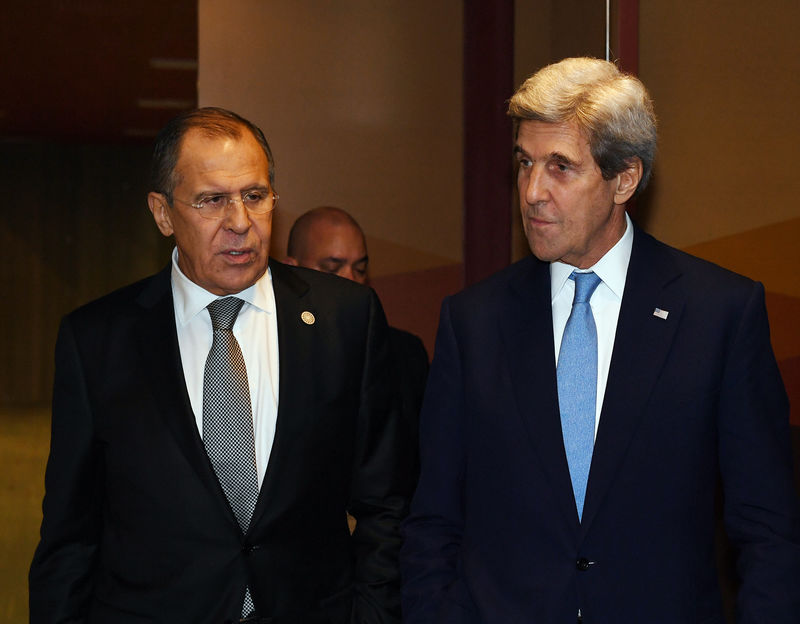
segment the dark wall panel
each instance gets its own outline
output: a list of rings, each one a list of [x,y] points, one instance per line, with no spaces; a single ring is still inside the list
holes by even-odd
[[[7,193],[0,222],[0,287],[7,298],[0,314],[0,405],[43,403],[49,401],[52,379],[53,350],[59,319],[64,313],[106,292],[153,272],[167,262],[171,244],[158,233],[146,205],[147,173],[151,148],[41,143],[0,143],[0,185]],[[13,296],[14,306],[7,304]]]

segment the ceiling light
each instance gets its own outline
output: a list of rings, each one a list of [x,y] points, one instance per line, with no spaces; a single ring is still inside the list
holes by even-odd
[[[166,58],[151,58],[149,61],[150,67],[154,69],[169,70],[196,71],[198,67],[198,63],[196,59]]]

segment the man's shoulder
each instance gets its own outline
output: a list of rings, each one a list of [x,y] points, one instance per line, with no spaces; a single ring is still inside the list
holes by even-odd
[[[407,359],[424,359],[427,363],[428,355],[423,342],[419,337],[412,333],[389,325],[388,330],[388,334],[392,352],[401,356]]]
[[[80,321],[85,320],[94,322],[121,314],[128,314],[138,307],[151,305],[170,292],[170,277],[169,266],[165,269],[138,281],[121,287],[96,299],[82,305],[66,315],[73,321]]]
[[[531,255],[504,268],[484,279],[465,288],[451,297],[453,301],[459,304],[476,305],[480,302],[485,303],[492,301],[498,301],[509,288],[527,288],[537,276],[542,277],[542,271],[548,271],[548,263],[543,262]]]
[[[396,327],[390,326],[388,327],[390,338],[400,344],[407,345],[421,345],[422,341],[418,336],[408,331]]]
[[[328,290],[346,291],[352,293],[367,293],[370,289],[365,286],[338,276],[313,269],[286,264],[270,258],[269,266],[272,273],[273,281],[284,282],[293,287],[311,287]]]
[[[631,270],[659,272],[666,278],[673,274],[689,287],[698,287],[710,294],[715,292],[738,291],[750,292],[754,285],[754,280],[720,265],[671,246],[637,228],[631,259]]]
[[[270,259],[270,267],[276,301],[279,306],[292,298],[313,302],[317,306],[331,311],[352,309],[352,305],[358,307],[376,305],[380,305],[374,292],[371,288],[338,276],[311,269],[289,265]]]

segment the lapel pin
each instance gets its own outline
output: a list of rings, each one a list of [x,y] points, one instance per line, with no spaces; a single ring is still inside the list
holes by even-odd
[[[667,319],[669,312],[665,310],[663,310],[659,308],[655,308],[653,312],[653,315],[662,319],[665,320]]]
[[[305,311],[301,313],[301,318],[304,323],[308,325],[313,325],[315,322],[315,317],[313,313],[309,311]]]

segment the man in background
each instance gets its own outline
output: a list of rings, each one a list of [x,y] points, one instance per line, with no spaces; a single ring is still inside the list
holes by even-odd
[[[800,517],[793,483],[788,403],[771,346],[762,285],[662,244],[638,228],[626,214],[627,203],[646,186],[656,152],[656,125],[650,97],[639,80],[598,59],[568,59],[544,68],[524,82],[510,100],[520,210],[532,256],[444,301],[421,423],[421,473],[401,551],[404,621],[409,624],[486,623],[683,624],[724,621],[714,550],[715,496],[721,480],[726,531],[739,551],[737,623],[800,622]],[[686,165],[702,176],[702,161]]]
[[[286,263],[292,265],[306,267],[332,274],[366,285],[369,280],[369,258],[364,234],[360,226],[350,214],[337,207],[323,206],[309,210],[296,220],[289,233]],[[402,402],[402,413],[413,440],[417,439],[419,413],[423,398],[429,365],[428,355],[422,342],[418,337],[404,330],[389,327],[389,341],[394,377],[397,381]],[[418,455],[415,442],[413,456],[414,467],[418,465]]]
[[[210,624],[233,623],[399,623],[398,529],[411,487],[407,451],[388,362],[387,327],[381,306],[372,290],[313,271],[286,266],[268,258],[273,210],[277,201],[273,156],[261,130],[233,112],[207,107],[180,115],[162,130],[156,140],[149,208],[161,233],[176,240],[171,263],[160,273],[92,302],[64,317],[57,342],[51,440],[40,541],[29,573],[31,624],[64,622],[112,624],[155,622]],[[345,511],[359,520],[355,534],[348,532]]]

